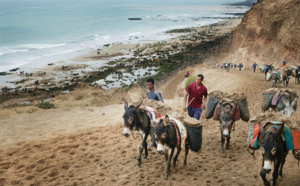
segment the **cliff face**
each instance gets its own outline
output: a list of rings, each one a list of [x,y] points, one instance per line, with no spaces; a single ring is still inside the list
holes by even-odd
[[[300,9],[300,0],[258,0],[257,4],[254,4],[250,10],[246,12],[242,21],[232,33],[232,38],[228,53],[222,58],[222,62],[230,61],[236,63],[244,63],[246,67],[251,67],[251,64],[255,61],[259,64],[273,63],[278,66],[284,60],[288,61],[288,64],[296,64],[300,65]]]

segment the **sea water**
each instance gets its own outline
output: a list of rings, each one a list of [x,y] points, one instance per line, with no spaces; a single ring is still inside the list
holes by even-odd
[[[164,32],[171,29],[202,26],[222,21],[222,17],[236,17],[225,13],[243,13],[249,9],[249,7],[224,6],[223,4],[243,1],[241,0],[0,0],[0,72],[9,70],[27,64],[32,64],[53,63],[73,57],[82,51],[87,50],[95,50],[102,47],[106,44],[117,43],[137,43],[143,40],[156,40],[165,39]],[[127,18],[140,18],[143,20],[133,21]]]

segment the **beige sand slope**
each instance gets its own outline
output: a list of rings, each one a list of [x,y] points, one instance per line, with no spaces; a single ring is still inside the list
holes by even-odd
[[[50,110],[42,110],[29,107],[0,110],[1,115],[0,132],[0,185],[147,185],[263,185],[259,174],[261,167],[261,153],[256,151],[256,161],[246,151],[246,141],[249,123],[238,121],[236,125],[236,130],[231,135],[231,148],[222,155],[220,144],[220,134],[218,122],[210,120],[203,120],[204,125],[203,138],[203,152],[199,155],[191,152],[188,157],[187,167],[182,167],[184,153],[180,154],[176,169],[172,168],[168,181],[164,181],[165,167],[164,157],[156,153],[155,149],[149,147],[149,154],[148,159],[143,159],[141,168],[135,167],[140,139],[135,140],[131,137],[127,138],[122,135],[123,127],[123,121],[122,116],[124,112],[123,104],[121,104],[124,100],[135,101],[135,95],[130,97],[120,89],[113,90],[108,94],[99,89],[95,89],[84,86],[65,96],[59,96],[54,102],[58,108]],[[198,65],[190,72],[195,75],[201,72],[205,77],[205,83],[209,91],[220,90],[231,93],[236,92],[242,92],[247,96],[250,107],[251,116],[261,113],[260,108],[261,93],[272,85],[264,80],[263,74],[246,71],[241,72],[233,69],[230,73],[217,69],[209,69],[203,65]],[[183,73],[180,73],[172,79],[178,86],[169,81],[165,86],[161,87],[162,95],[169,95],[165,102],[175,110],[179,111],[182,104],[182,87],[184,83]],[[300,168],[290,152],[283,171],[284,178],[278,178],[278,185],[296,185],[300,184],[299,172]],[[299,92],[300,87],[292,81],[289,86]],[[139,88],[135,87],[136,91],[143,92]],[[299,109],[293,116],[299,115]],[[136,94],[136,99],[143,99]],[[272,175],[268,175],[269,180]],[[3,116],[4,111],[7,115]]]

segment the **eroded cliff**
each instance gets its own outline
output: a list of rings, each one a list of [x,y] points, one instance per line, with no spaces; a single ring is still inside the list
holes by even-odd
[[[220,62],[230,61],[236,63],[243,62],[247,68],[251,67],[251,64],[255,61],[259,64],[274,63],[276,67],[284,60],[288,61],[288,64],[300,64],[300,58],[300,0],[258,0],[257,4],[254,4],[250,10],[246,12],[242,21],[232,33],[232,39],[229,48],[229,52],[224,55]]]

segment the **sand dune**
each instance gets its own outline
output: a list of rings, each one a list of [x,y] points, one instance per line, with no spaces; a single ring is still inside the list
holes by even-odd
[[[158,154],[155,149],[149,147],[149,155],[147,159],[142,159],[142,168],[135,168],[141,138],[134,140],[131,136],[127,138],[122,135],[123,127],[123,121],[122,116],[124,112],[123,101],[135,102],[134,97],[121,90],[112,90],[109,94],[100,89],[83,86],[67,95],[57,97],[53,103],[57,105],[57,109],[45,110],[36,109],[30,112],[17,112],[7,109],[1,109],[0,113],[7,112],[14,112],[1,118],[0,143],[0,185],[147,185],[262,185],[262,181],[259,175],[262,157],[259,151],[255,152],[256,160],[246,151],[246,142],[249,123],[238,121],[236,125],[236,129],[231,135],[231,148],[222,154],[221,149],[219,125],[217,121],[202,119],[203,125],[203,152],[199,154],[190,152],[188,156],[188,162],[186,167],[182,167],[184,154],[180,154],[176,169],[171,168],[171,173],[168,181],[164,181],[166,163],[163,156]],[[229,73],[218,69],[210,69],[202,65],[196,65],[191,73],[195,75],[201,73],[205,75],[205,83],[209,91],[220,90],[230,93],[237,92],[244,93],[248,99],[251,117],[260,113],[261,94],[264,90],[271,87],[271,83],[264,81],[264,74],[233,70]],[[169,94],[170,98],[164,101],[175,111],[180,111],[182,103],[181,91],[183,93],[184,77],[179,73],[162,88],[162,96]],[[300,169],[291,153],[289,153],[283,172],[283,178],[278,178],[278,185],[296,185],[300,183],[298,173]],[[299,92],[300,87],[292,81],[289,86]],[[137,96],[143,92],[139,87],[134,88],[139,92]],[[299,108],[293,117],[299,115]],[[29,109],[25,106],[18,109]],[[104,100],[102,103],[94,100]],[[174,86],[173,81],[179,86]],[[267,177],[271,179],[271,174]]]

